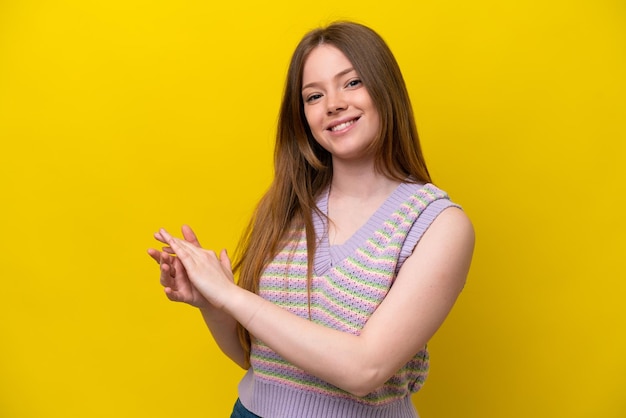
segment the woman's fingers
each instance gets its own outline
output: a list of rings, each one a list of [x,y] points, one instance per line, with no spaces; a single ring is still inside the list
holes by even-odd
[[[213,251],[209,250],[205,250],[196,245],[196,244],[186,240],[180,239],[173,237],[165,230],[161,228],[160,232],[161,236],[176,254],[180,257],[184,255],[195,259],[200,257],[204,254],[211,256],[216,259],[218,258]]]
[[[168,246],[166,247],[162,247],[162,252],[169,254],[174,254],[174,251]]]
[[[161,236],[161,231],[160,231],[153,234],[154,238],[158,241],[165,244],[166,242],[162,235]]]
[[[156,239],[163,243],[168,245],[171,246],[172,242],[175,239],[163,228],[162,228],[154,235]]]
[[[167,245],[161,248],[161,251],[168,254],[175,254],[175,251],[171,247],[170,243],[172,239],[176,239],[169,234],[166,230],[162,228],[154,234],[154,238],[160,242]],[[182,233],[185,241],[190,243],[197,247],[201,247],[196,235],[192,229],[187,225],[183,225],[182,229]],[[149,254],[157,261],[159,261],[155,254],[150,249]]]
[[[159,251],[155,249],[151,248],[147,250],[147,251],[150,257],[158,263],[160,264],[161,259],[160,261],[161,256]]]
[[[148,253],[152,259],[160,265],[160,281],[163,286],[169,286],[170,278],[174,278],[176,274],[176,270],[171,261],[172,256],[161,252],[155,249],[148,249]]]
[[[222,264],[228,271],[232,271],[231,262],[226,249],[221,250],[219,259]]]
[[[187,241],[178,239],[173,237],[163,229],[160,229],[160,235],[166,244],[168,244],[175,255],[187,271],[198,263],[198,262],[193,250],[199,249]],[[168,255],[170,257],[174,257],[169,255]]]
[[[217,255],[212,251],[202,249],[196,235],[189,226],[183,224],[182,231],[183,238],[176,238],[163,228],[154,234],[154,238],[164,245],[160,250],[151,248],[147,251],[150,257],[160,264],[160,282],[163,287],[166,297],[171,301],[188,303],[193,306],[200,307],[210,306],[208,300],[196,286],[203,283],[206,291],[212,286],[205,281],[225,268],[220,266]]]
[[[164,287],[164,291],[168,299],[175,302],[179,302],[180,300],[177,293],[170,287]]]
[[[189,225],[183,225],[181,229],[184,239],[198,247],[201,247],[196,235]]]
[[[171,256],[164,255],[160,264],[160,270],[161,272],[160,277],[160,281],[161,285],[166,287],[171,286],[175,286],[175,280],[176,271],[175,269],[167,258]]]

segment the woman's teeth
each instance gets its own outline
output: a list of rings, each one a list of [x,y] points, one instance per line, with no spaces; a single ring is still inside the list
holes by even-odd
[[[337,131],[342,130],[355,123],[356,120],[350,120],[352,121],[345,122],[338,125],[332,127],[332,128],[329,129],[334,132],[335,131]]]

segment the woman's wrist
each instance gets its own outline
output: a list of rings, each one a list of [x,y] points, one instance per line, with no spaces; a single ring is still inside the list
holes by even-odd
[[[230,282],[219,289],[212,289],[211,294],[202,294],[207,303],[197,307],[201,310],[201,312],[213,315],[219,312],[228,314],[229,307],[238,296],[238,291],[242,289],[234,283]]]

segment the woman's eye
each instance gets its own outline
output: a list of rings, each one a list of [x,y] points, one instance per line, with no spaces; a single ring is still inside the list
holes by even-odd
[[[353,79],[355,80],[350,80],[347,85],[347,87],[355,87],[363,83],[362,82],[360,79]]]
[[[322,97],[321,94],[312,94],[308,96],[307,96],[305,100],[307,102],[311,102],[316,100]]]

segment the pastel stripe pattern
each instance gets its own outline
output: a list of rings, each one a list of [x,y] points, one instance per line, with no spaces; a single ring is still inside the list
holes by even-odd
[[[440,212],[450,206],[455,206],[444,192],[431,184],[421,185],[402,183],[392,194],[363,227],[342,246],[329,246],[326,237],[326,219],[318,216],[314,217],[318,244],[314,260],[314,271],[310,292],[311,300],[310,319],[318,324],[358,336],[366,322],[387,295],[403,262],[412,252],[420,237]],[[262,390],[267,396],[293,398],[294,394],[301,393],[315,397],[330,397],[343,408],[350,404],[381,411],[395,410],[390,404],[401,401],[403,406],[407,397],[421,388],[427,376],[429,365],[428,351],[425,347],[380,388],[363,397],[356,397],[307,373],[283,359],[261,341],[255,339],[252,346],[251,361],[253,372],[247,374],[248,384],[240,386],[240,397],[249,404],[255,403],[251,393],[242,393],[242,387],[255,387],[256,391]],[[261,277],[259,295],[277,305],[303,318],[309,318],[307,282],[307,257],[305,232],[301,230],[291,234],[293,238],[268,266]],[[317,203],[321,211],[326,214],[328,197],[325,193]],[[274,411],[256,410],[270,416],[281,416]]]

